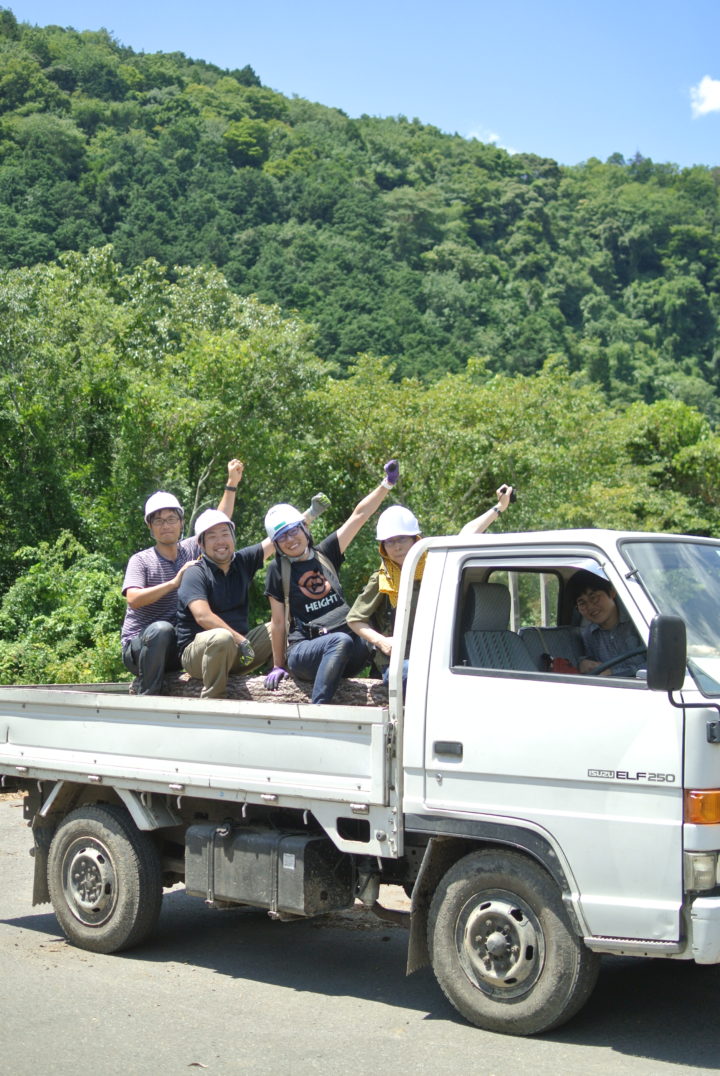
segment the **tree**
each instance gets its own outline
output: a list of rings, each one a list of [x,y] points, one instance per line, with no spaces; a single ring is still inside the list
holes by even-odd
[[[5,594],[0,605],[0,684],[90,682],[126,678],[118,647],[117,626],[125,604],[120,592],[121,576],[105,557],[90,553],[67,532],[63,532],[54,544],[42,542],[36,547],[22,547],[15,556],[25,570]]]
[[[223,135],[223,140],[226,146],[229,157],[237,167],[259,167],[267,157],[269,146],[269,127],[264,121],[246,117],[229,124]]]

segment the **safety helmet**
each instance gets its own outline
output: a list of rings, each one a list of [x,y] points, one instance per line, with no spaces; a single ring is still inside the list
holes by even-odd
[[[145,504],[144,513],[145,522],[149,525],[150,517],[155,513],[163,509],[173,509],[178,512],[181,520],[184,518],[184,510],[175,496],[170,493],[163,491],[157,491],[148,498]]]
[[[207,509],[198,516],[195,522],[194,530],[196,539],[200,540],[206,531],[215,526],[221,524],[227,524],[230,528],[234,539],[235,533],[235,524],[223,512],[217,509]]]
[[[377,521],[376,538],[379,542],[383,542],[393,537],[402,536],[418,536],[421,532],[419,522],[413,513],[408,509],[400,505],[393,505],[382,512]]]
[[[268,538],[275,540],[282,536],[285,531],[299,524],[304,523],[304,516],[291,504],[281,503],[275,505],[269,509],[265,517],[265,527]]]

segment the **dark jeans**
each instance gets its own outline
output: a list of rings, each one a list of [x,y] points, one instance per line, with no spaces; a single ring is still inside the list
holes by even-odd
[[[165,672],[181,669],[181,665],[177,653],[177,641],[174,626],[168,621],[155,621],[140,633],[124,643],[122,649],[122,660],[126,668],[138,677],[137,695],[158,695],[163,693]]]
[[[370,650],[367,643],[355,634],[350,635],[341,630],[312,639],[296,642],[290,647],[287,657],[288,670],[295,676],[301,679],[314,681],[311,702],[323,704],[331,702],[340,680],[355,675],[370,662]]]
[[[406,658],[403,663],[402,678],[403,698],[405,695],[407,682],[409,662]],[[382,669],[382,680],[384,685],[388,687],[389,675],[389,664]]]

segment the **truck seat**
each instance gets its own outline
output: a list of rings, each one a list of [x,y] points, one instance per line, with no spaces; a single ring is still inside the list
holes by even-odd
[[[559,657],[567,659],[576,668],[584,652],[580,628],[571,626],[539,627],[522,627],[518,633],[536,663],[538,670],[543,667],[543,655],[549,655],[554,658]]]
[[[472,667],[494,668],[521,671],[537,671],[537,666],[524,643],[517,634],[509,629],[511,600],[508,588],[502,584],[490,583],[473,583],[468,590],[462,613],[462,631],[461,662]]]

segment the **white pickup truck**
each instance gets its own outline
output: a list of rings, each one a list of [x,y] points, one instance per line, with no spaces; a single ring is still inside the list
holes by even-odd
[[[50,901],[71,943],[109,954],[147,939],[158,917],[163,887],[178,883],[213,906],[254,905],[280,920],[375,903],[381,883],[403,884],[412,895],[408,971],[430,962],[446,996],[468,1020],[485,1029],[527,1035],[555,1027],[575,1014],[593,990],[600,954],[638,955],[720,964],[720,541],[676,535],[581,530],[426,539],[416,545],[403,568],[387,706],[322,706],[133,696],[95,688],[0,687],[0,773],[28,780],[25,816],[32,822],[35,861],[34,904]],[[647,647],[646,661],[633,677],[553,671],[549,657],[577,661],[583,637],[567,582],[581,568],[607,579]],[[411,643],[406,699],[402,699],[402,669],[415,567],[426,554]]]

